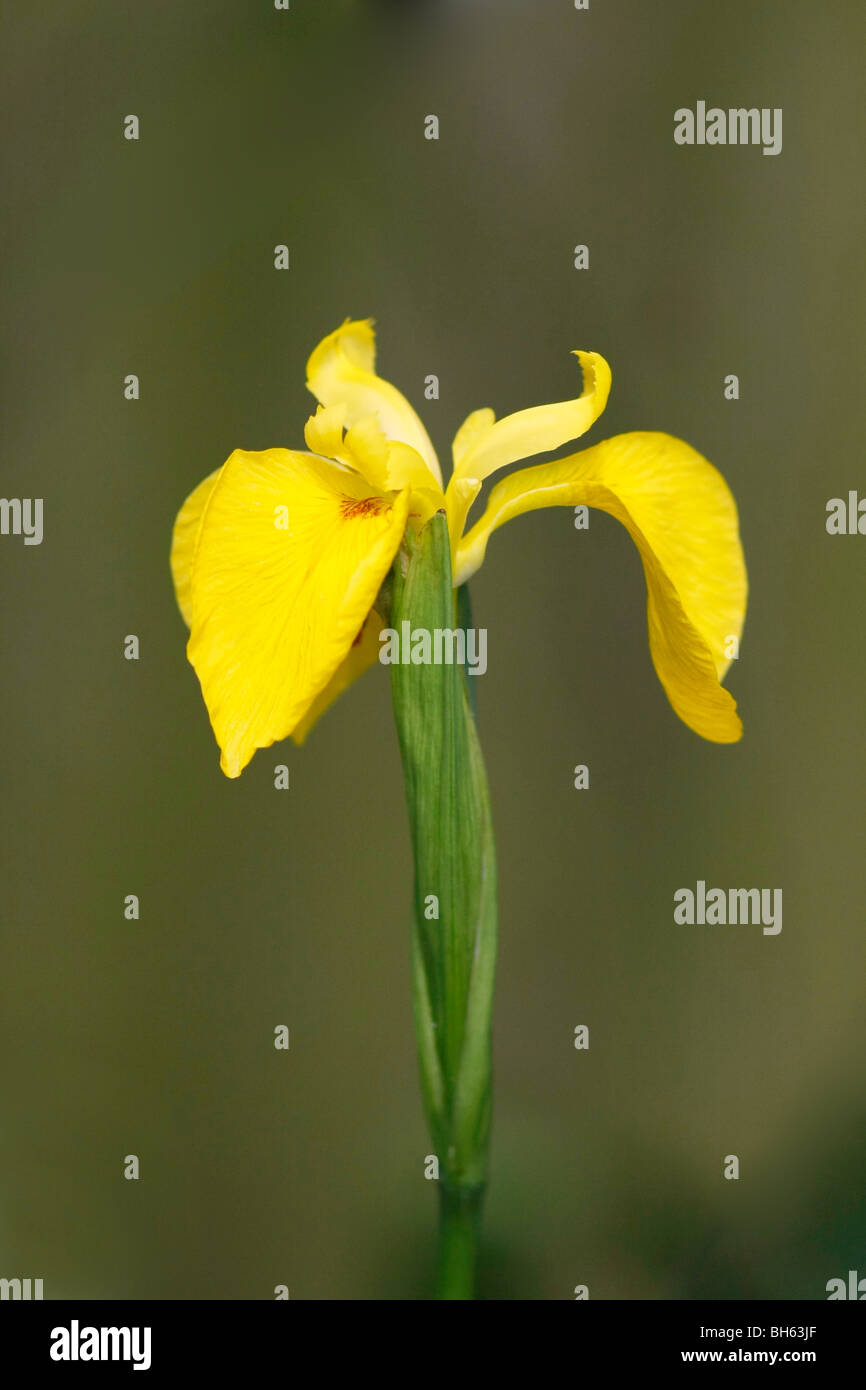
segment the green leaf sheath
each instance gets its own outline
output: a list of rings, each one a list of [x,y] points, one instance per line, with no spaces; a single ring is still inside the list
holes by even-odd
[[[442,1220],[440,1292],[444,1298],[471,1297],[480,1203],[486,1180],[491,1107],[491,1025],[496,946],[496,863],[487,782],[467,687],[475,679],[457,665],[400,663],[391,666],[393,702],[403,764],[415,866],[415,906],[412,939],[413,994],[423,1096],[438,1161]],[[410,529],[394,566],[391,623],[398,632],[408,619],[412,630],[452,629],[469,623],[468,594],[461,592],[458,606],[451,581],[450,546],[444,514],[438,513],[417,536]]]

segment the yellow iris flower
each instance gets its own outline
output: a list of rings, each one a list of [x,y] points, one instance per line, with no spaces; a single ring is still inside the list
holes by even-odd
[[[583,504],[605,510],[624,524],[639,550],[647,583],[650,650],[655,669],[674,711],[698,734],[717,743],[734,742],[743,732],[734,699],[720,684],[739,642],[746,608],[747,583],[734,500],[721,474],[690,446],[664,433],[635,432],[616,436],[565,458],[514,472],[492,487],[483,516],[466,532],[467,515],[486,477],[509,464],[562,446],[586,433],[605,408],[611,381],[609,365],[599,354],[578,352],[584,391],[574,400],[522,410],[497,421],[489,408],[472,412],[453,439],[453,474],[446,489],[432,444],[419,417],[399,391],[375,373],[375,338],[371,321],[348,321],[318,345],[307,363],[307,385],[320,404],[304,428],[307,450],[236,451],[189,496],[175,522],[171,562],[178,603],[190,630],[187,655],[198,676],[226,775],[237,777],[256,751],[290,735],[300,743],[329,704],[377,659],[383,619],[374,606],[408,525],[419,528],[441,508],[448,517],[454,586],[464,583],[483,563],[490,535],[510,518],[540,507]]]

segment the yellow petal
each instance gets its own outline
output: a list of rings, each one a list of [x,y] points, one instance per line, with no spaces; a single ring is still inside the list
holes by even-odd
[[[429,496],[434,502],[433,511],[444,507],[444,494],[440,485],[416,450],[409,446],[400,442],[389,442],[386,478],[387,490],[396,491],[408,487],[418,494]],[[347,438],[353,437],[354,431],[349,431]]]
[[[315,699],[307,712],[292,732],[292,738],[299,745],[303,744],[312,728],[326,710],[357,678],[378,661],[381,648],[379,637],[385,622],[374,608],[369,614],[362,630],[356,638],[349,652],[327,685]]]
[[[217,469],[201,482],[187,499],[177,516],[173,532],[170,560],[177,602],[184,620],[189,628],[192,621],[192,595],[191,591],[192,571],[202,520],[207,503],[222,469]]]
[[[444,497],[421,456],[411,447],[400,442],[388,441],[379,426],[377,415],[363,416],[344,432],[346,413],[345,401],[327,407],[322,406],[306,421],[305,438],[311,451],[319,456],[340,461],[358,471],[378,491],[399,491],[407,487],[432,496],[435,500],[434,510],[444,506]]]
[[[722,475],[689,445],[663,433],[628,433],[613,438],[557,462],[519,471],[493,487],[485,513],[459,546],[456,583],[464,582],[482,563],[490,534],[513,516],[545,506],[586,504],[611,513],[628,529],[640,552],[647,584],[650,647],[655,669],[675,712],[696,732],[715,742],[734,742],[743,731],[732,696],[719,685],[739,644],[746,609],[747,579],[739,536],[736,506]]]
[[[459,543],[463,533],[468,513],[481,488],[481,481],[476,479],[454,477],[446,490],[446,514],[451,546],[452,576],[456,571],[456,567]]]
[[[388,441],[407,445],[420,456],[435,485],[441,487],[441,473],[434,449],[421,420],[397,388],[375,374],[375,337],[372,320],[348,321],[323,340],[311,355],[307,364],[307,386],[324,406],[343,405],[345,412],[344,422],[347,430],[371,414],[376,416],[378,424]],[[428,476],[425,485],[432,485]]]
[[[375,415],[368,415],[359,419],[350,429],[345,429],[347,409],[345,401],[338,401],[331,405],[318,407],[316,413],[307,420],[305,427],[305,440],[310,450],[318,456],[339,461],[361,473],[372,486],[383,491],[390,490],[387,485],[390,446],[379,426]],[[411,450],[406,450],[415,460],[419,457]],[[429,473],[425,471],[425,481],[429,483]]]
[[[308,418],[304,429],[305,441],[310,451],[318,456],[348,462],[344,444],[346,407],[344,403],[338,402],[327,407],[319,405],[314,415]]]
[[[235,451],[221,470],[204,512],[192,574],[192,628],[187,652],[199,678],[215,735],[222,751],[221,765],[226,775],[236,778],[257,750],[291,734],[338,671],[364,625],[405,531],[409,494],[379,494],[351,470],[306,454],[273,449],[257,453]]]
[[[471,478],[481,481],[503,466],[557,448],[579,437],[589,429],[605,408],[611,385],[610,367],[600,354],[576,351],[583,373],[583,390],[581,396],[574,400],[525,409],[496,421],[491,410],[474,411],[464,423],[454,440],[454,478]]]
[[[476,409],[466,419],[460,427],[452,443],[452,456],[455,471],[459,469],[463,459],[473,443],[478,441],[479,436],[487,432],[495,423],[495,413],[490,407]]]

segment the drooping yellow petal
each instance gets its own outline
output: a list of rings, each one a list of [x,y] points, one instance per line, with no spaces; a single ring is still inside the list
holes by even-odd
[[[291,734],[344,663],[366,620],[405,531],[409,493],[379,494],[351,470],[304,453],[273,449],[257,453],[235,451],[221,470],[204,511],[192,573],[192,628],[187,652],[199,678],[215,735],[222,751],[221,765],[227,776],[237,777],[255,751]]]
[[[324,406],[342,405],[345,411],[344,426],[349,429],[367,416],[374,415],[387,440],[407,445],[420,456],[435,485],[441,488],[442,478],[435,452],[423,424],[405,397],[394,386],[375,374],[375,337],[372,320],[348,321],[323,340],[311,355],[307,364],[307,386]],[[429,477],[424,485],[432,485]]]
[[[604,410],[610,390],[611,374],[606,360],[598,354],[576,351],[583,373],[583,391],[577,399],[522,410],[496,421],[492,410],[474,411],[460,428],[453,444],[454,472],[452,480],[470,478],[481,481],[501,467],[560,447],[584,434]]]
[[[372,608],[361,631],[341,664],[328,684],[315,699],[307,712],[292,732],[292,738],[299,745],[303,744],[312,728],[335,700],[368,669],[378,661],[381,649],[379,638],[385,622],[376,610]]]
[[[512,517],[545,506],[586,504],[611,513],[626,527],[640,552],[647,584],[650,649],[656,672],[676,713],[696,732],[713,742],[736,742],[743,729],[732,697],[720,684],[739,645],[746,608],[747,580],[739,534],[736,506],[722,475],[689,445],[663,433],[631,433],[618,436],[556,462],[518,471],[493,487],[486,511],[459,546],[455,583],[464,582],[482,563],[490,534]]]
[[[192,571],[202,520],[206,506],[221,471],[217,469],[201,482],[186,500],[176,519],[173,532],[170,559],[176,597],[182,615],[188,627],[192,624],[192,594],[191,589]]]

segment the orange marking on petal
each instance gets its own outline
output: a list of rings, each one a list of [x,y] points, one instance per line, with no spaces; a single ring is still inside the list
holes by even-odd
[[[375,496],[359,499],[343,496],[340,503],[340,509],[344,518],[349,519],[356,517],[362,517],[378,515],[390,510],[391,504],[386,498]]]

